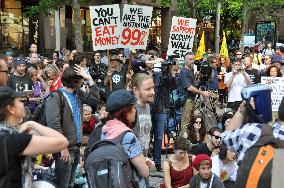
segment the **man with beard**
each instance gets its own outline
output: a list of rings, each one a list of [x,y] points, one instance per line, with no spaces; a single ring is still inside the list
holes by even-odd
[[[7,86],[11,87],[14,90],[18,92],[23,92],[27,91],[32,90],[33,84],[31,80],[27,74],[26,76],[26,62],[22,60],[15,60],[14,65],[15,71],[9,78],[7,82]]]
[[[150,110],[150,106],[149,104],[153,102],[154,98],[155,91],[154,90],[154,83],[152,77],[144,73],[138,73],[133,76],[131,87],[132,85],[132,91],[134,94],[138,99],[136,103],[137,114],[137,118],[135,127],[133,129],[134,132],[138,138],[141,144],[143,150],[144,156],[147,156],[147,152],[149,148],[150,138],[150,131],[152,126]]]
[[[136,123],[133,129],[133,130],[139,141],[141,145],[144,157],[146,157],[148,152],[150,141],[150,133],[152,125],[150,109],[150,105],[148,105],[154,101],[154,93],[155,95],[154,87],[154,83],[152,77],[147,74],[143,73],[136,73],[133,78],[131,85],[133,94],[137,97],[136,108],[136,115],[137,113],[136,119]],[[147,178],[145,179],[147,187],[149,187],[149,179]],[[146,161],[151,162],[154,166],[154,162],[147,158],[146,159]]]

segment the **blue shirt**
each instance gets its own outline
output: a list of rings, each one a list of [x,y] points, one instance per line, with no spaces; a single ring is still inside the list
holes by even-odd
[[[208,89],[211,90],[218,90],[218,82],[219,84],[218,77],[218,73],[217,68],[213,70],[213,78],[211,82],[209,83],[208,84]]]
[[[197,85],[197,84],[195,80],[194,75],[193,69],[182,68],[179,75],[179,87],[180,87],[187,91],[187,88],[191,86],[195,87],[196,89]],[[190,92],[188,90],[188,94],[189,98],[194,100],[196,93]]]
[[[63,92],[63,94],[67,100],[68,103],[72,111],[73,120],[74,120],[76,126],[77,138],[77,143],[79,143],[81,139],[81,117],[80,110],[76,93],[72,93],[63,89],[61,89],[59,90]]]

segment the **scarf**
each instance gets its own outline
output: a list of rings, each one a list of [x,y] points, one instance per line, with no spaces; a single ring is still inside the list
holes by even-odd
[[[107,121],[105,125],[103,127],[102,132],[106,137],[106,139],[113,139],[120,135],[123,132],[128,130],[133,131],[123,123],[120,121],[116,119],[114,119],[112,120]]]
[[[212,175],[213,174],[212,171],[209,177],[209,178],[206,179],[201,176],[199,172],[197,175],[197,181],[196,188],[200,188],[200,182],[205,183],[207,184],[207,188],[210,188],[212,186],[211,183],[212,182],[211,179],[213,178]]]
[[[21,163],[22,173],[22,187],[24,188],[29,187],[29,188],[33,187],[32,182],[32,167],[33,165],[30,157],[24,157],[24,158]],[[0,125],[0,131],[7,132],[5,133],[12,134],[17,134],[19,133],[17,129],[14,127],[8,122],[1,122]]]

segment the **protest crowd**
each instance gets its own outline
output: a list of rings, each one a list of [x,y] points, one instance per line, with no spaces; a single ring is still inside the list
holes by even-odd
[[[284,141],[284,47],[280,47],[273,51],[269,42],[264,49],[247,48],[244,52],[237,49],[231,50],[230,55],[215,54],[209,49],[198,59],[198,49],[191,52],[181,52],[179,57],[166,54],[167,50],[149,46],[146,50],[123,48],[101,50],[97,49],[91,55],[64,48],[53,53],[51,57],[42,56],[38,51],[36,44],[30,45],[29,54],[1,55],[0,62],[0,187],[30,187],[42,181],[59,188],[83,187],[151,187],[151,172],[156,171],[162,174],[161,182],[156,187],[189,188],[271,187],[272,178],[281,179],[280,175],[274,174],[274,166],[281,168],[281,161],[275,160],[279,153],[277,148],[282,148]],[[243,91],[248,88],[253,90],[252,97],[246,97]],[[137,24],[124,24],[125,27],[138,27]],[[161,159],[162,154],[166,152],[166,160]],[[191,36],[184,40],[193,40]],[[147,45],[140,41],[138,45]],[[268,108],[268,112],[260,113]],[[189,37],[195,33],[189,32]],[[140,25],[147,29],[147,25]]]

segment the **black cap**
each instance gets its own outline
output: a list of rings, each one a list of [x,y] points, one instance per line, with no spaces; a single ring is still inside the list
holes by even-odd
[[[284,46],[279,46],[279,50],[282,52],[284,52]]]
[[[14,99],[22,96],[23,95],[15,91],[11,88],[7,86],[0,86],[0,109],[4,108],[5,107],[10,104],[13,100]]]
[[[128,91],[124,89],[119,89],[121,90],[114,91],[108,98],[106,104],[106,111],[110,112],[115,111],[124,107],[130,104],[135,104],[135,103],[137,100],[137,98],[132,94]]]

